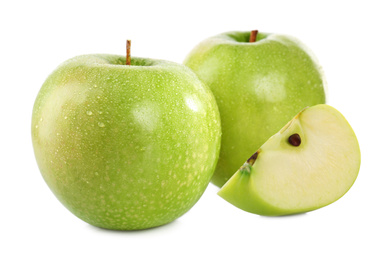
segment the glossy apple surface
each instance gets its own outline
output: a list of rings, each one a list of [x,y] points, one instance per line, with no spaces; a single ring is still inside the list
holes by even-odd
[[[125,230],[150,228],[168,223],[182,215],[194,205],[207,187],[215,168],[219,152],[221,131],[219,113],[214,97],[210,91],[188,67],[165,61],[137,58],[131,58],[131,66],[125,65],[125,57],[113,55],[84,55],[72,59],[59,66],[48,78],[41,88],[34,105],[32,123],[32,139],[37,162],[44,179],[57,198],[73,213],[81,219],[93,225],[103,228]]]
[[[300,213],[314,210],[332,203],[344,195],[354,183],[358,175],[361,159],[359,145],[355,134],[347,121],[340,112],[328,105],[317,105],[305,109],[296,116],[284,127],[267,141],[233,176],[223,187],[218,194],[234,205],[246,211],[262,215],[276,216]]]
[[[204,41],[194,48],[183,63],[191,68],[211,89],[216,99],[220,111],[222,128],[222,140],[220,156],[212,182],[218,186],[222,186],[242,164],[243,159],[251,156],[254,147],[260,147],[268,138],[274,134],[304,107],[325,103],[325,81],[321,69],[312,53],[300,42],[293,37],[273,34],[259,33],[256,42],[249,43],[250,32],[229,32],[212,37]]]

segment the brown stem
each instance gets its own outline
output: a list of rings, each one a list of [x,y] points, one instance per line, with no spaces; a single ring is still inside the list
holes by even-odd
[[[126,47],[126,65],[131,65],[131,57],[130,53],[131,45],[131,40],[127,40]]]
[[[259,30],[252,30],[250,36],[249,42],[255,42],[256,40],[257,35],[258,31]]]

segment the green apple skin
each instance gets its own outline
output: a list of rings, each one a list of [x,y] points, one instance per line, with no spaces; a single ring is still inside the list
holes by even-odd
[[[124,65],[126,58],[115,55],[83,55],[64,62],[47,79],[40,91],[34,104],[32,120],[32,140],[37,163],[44,179],[59,201],[75,215],[81,219],[95,226],[108,229],[123,230],[145,229],[169,223],[188,211],[199,199],[209,183],[216,165],[220,147],[221,130],[219,113],[213,94],[197,77],[190,69],[183,65],[165,61],[139,58],[132,58],[131,66]]]
[[[354,131],[341,113],[332,107],[323,104],[307,108],[298,113],[293,119],[276,134],[264,143],[257,151],[256,159],[250,163],[246,162],[221,189],[218,194],[223,198],[240,209],[256,214],[268,216],[276,216],[302,213],[318,209],[333,203],[344,195],[354,183],[358,175],[361,162],[360,148]],[[297,146],[293,146],[288,140],[290,136],[298,133],[302,142]]]
[[[228,32],[210,38],[202,42],[192,50],[183,63],[192,69],[211,89],[216,99],[220,111],[222,130],[221,150],[217,166],[211,182],[220,187],[225,183],[242,164],[243,159],[251,156],[253,152],[253,147],[260,147],[268,138],[274,134],[304,107],[325,103],[326,82],[324,78],[322,70],[313,54],[298,40],[289,36],[262,33],[258,33],[256,42],[249,43],[250,32]]]

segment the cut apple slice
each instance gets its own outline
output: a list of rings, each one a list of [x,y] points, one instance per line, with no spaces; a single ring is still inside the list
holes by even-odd
[[[350,189],[357,177],[360,166],[360,148],[356,137],[351,127],[341,113],[329,105],[318,105],[304,109],[276,134],[273,136],[258,149],[231,178],[218,193],[224,199],[241,209],[256,214],[272,216],[293,214],[311,211],[325,206],[339,199]]]

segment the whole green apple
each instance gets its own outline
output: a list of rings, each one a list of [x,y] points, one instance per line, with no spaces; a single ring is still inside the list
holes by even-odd
[[[241,165],[244,158],[249,158],[253,152],[254,147],[258,148],[284,125],[297,113],[306,106],[325,103],[325,93],[326,83],[321,69],[312,53],[299,41],[289,36],[263,33],[258,33],[255,42],[249,42],[251,32],[229,32],[215,36],[204,41],[194,48],[183,63],[191,68],[211,89],[216,99],[220,112],[222,128],[222,139],[220,155],[212,182],[218,186],[222,186],[235,172]]]
[[[165,61],[131,57],[131,65],[125,65],[126,57],[114,55],[83,55],[66,61],[51,74],[41,88],[34,105],[32,121],[32,139],[37,162],[44,179],[57,198],[76,216],[92,225],[108,229],[127,230],[150,228],[171,222],[186,212],[195,204],[207,187],[216,166],[220,145],[221,130],[219,113],[213,94],[187,66]]]

